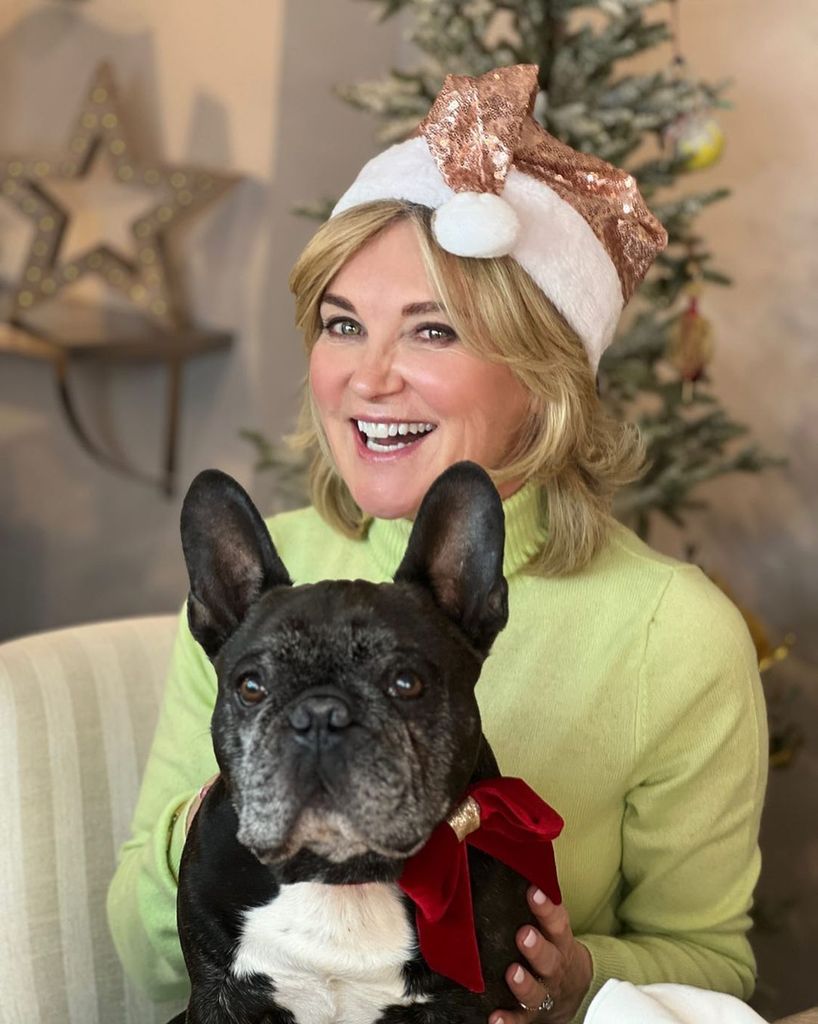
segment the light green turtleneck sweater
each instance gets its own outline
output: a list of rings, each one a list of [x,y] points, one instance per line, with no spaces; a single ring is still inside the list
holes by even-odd
[[[576,1019],[581,1020],[592,996],[611,976],[636,983],[679,982],[748,997],[754,985],[754,959],[746,937],[752,893],[760,870],[757,839],[767,766],[766,717],[754,650],[740,614],[697,568],[657,555],[623,527],[615,527],[604,549],[583,571],[566,577],[542,578],[520,572],[544,538],[539,492],[530,484],[506,501],[505,571],[509,581],[510,618],[485,665],[477,691],[485,732],[505,774],[524,777],[565,819],[565,829],[555,846],[560,882],[575,934],[589,949],[595,966],[592,987]],[[191,797],[216,769],[208,730],[216,689],[213,669],[181,620],[161,715],[133,821],[133,837],[124,845],[109,896],[109,916],[116,945],[128,972],[157,1000],[184,994],[187,983],[175,922],[176,879],[184,838],[184,813]],[[406,520],[374,521],[365,541],[342,538],[310,508],[274,517],[269,524],[275,544],[296,584],[331,578],[390,579],[404,552],[412,524]]]

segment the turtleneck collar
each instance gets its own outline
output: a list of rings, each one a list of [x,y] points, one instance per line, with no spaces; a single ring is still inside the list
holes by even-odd
[[[544,493],[538,484],[530,481],[503,502],[505,526],[504,574],[508,577],[520,570],[542,546],[547,536]],[[375,559],[382,570],[390,577],[394,574],[406,550],[413,522],[407,519],[373,519],[369,527],[367,539]]]

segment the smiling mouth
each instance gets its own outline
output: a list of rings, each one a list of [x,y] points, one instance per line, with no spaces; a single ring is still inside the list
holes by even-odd
[[[353,420],[361,441],[370,452],[392,452],[414,445],[436,429],[436,425],[428,422],[414,421],[393,421],[389,422],[357,420]]]

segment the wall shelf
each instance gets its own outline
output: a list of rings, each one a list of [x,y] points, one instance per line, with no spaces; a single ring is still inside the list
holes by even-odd
[[[225,350],[232,344],[232,335],[228,332],[192,326],[169,328],[133,311],[55,300],[32,311],[24,321],[0,322],[0,354],[44,362],[50,365],[55,376],[61,409],[72,433],[84,449],[97,461],[129,477],[158,486],[168,497],[174,493],[180,415],[181,411],[183,370],[188,361],[204,354]],[[84,364],[156,363],[164,366],[167,377],[164,448],[160,473],[146,473],[96,441],[82,421],[72,390],[73,372]]]

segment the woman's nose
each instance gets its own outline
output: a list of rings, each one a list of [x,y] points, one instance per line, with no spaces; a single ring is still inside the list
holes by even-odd
[[[398,392],[403,388],[403,379],[394,357],[394,353],[390,347],[368,343],[360,346],[358,357],[349,380],[349,387],[358,396],[369,401]]]

